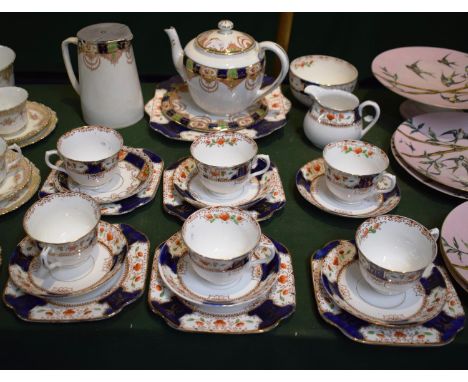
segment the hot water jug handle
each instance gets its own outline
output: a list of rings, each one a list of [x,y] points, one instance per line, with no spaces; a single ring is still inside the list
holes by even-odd
[[[61,46],[62,50],[62,54],[64,62],[69,79],[75,91],[79,94],[80,94],[79,87],[79,83],[74,73],[70,58],[70,56],[68,46],[69,44],[73,44],[78,45],[78,39],[75,37],[69,37],[62,42]]]

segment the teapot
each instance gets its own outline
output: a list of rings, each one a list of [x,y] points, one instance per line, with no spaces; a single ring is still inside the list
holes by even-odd
[[[232,21],[224,20],[218,23],[218,29],[210,30],[202,33],[188,43],[183,50],[176,30],[172,27],[165,30],[171,42],[173,63],[177,71],[188,86],[189,93],[196,104],[210,114],[228,116],[241,112],[259,101],[279,86],[287,74],[289,66],[289,59],[284,49],[274,42],[266,41],[258,43],[248,34],[234,30]],[[281,61],[281,71],[271,85],[261,89],[265,70],[265,50],[273,51]]]
[[[304,119],[303,127],[306,136],[317,147],[322,148],[332,142],[344,140],[360,140],[375,124],[379,118],[380,114],[380,109],[377,103],[370,101],[365,101],[361,103],[355,95],[347,91],[336,89],[328,89],[313,85],[309,85],[303,91],[313,98],[313,102]],[[364,129],[363,120],[363,110],[367,107],[372,107],[376,112]],[[369,117],[364,117],[366,121]]]

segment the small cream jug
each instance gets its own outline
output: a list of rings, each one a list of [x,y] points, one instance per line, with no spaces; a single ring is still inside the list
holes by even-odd
[[[62,53],[68,76],[73,87],[80,96],[83,118],[88,125],[103,125],[114,128],[120,128],[132,125],[140,120],[144,116],[143,99],[132,44],[133,35],[128,27],[122,24],[112,23],[102,23],[85,27],[78,32],[76,37],[70,37],[62,42]],[[78,48],[78,61],[79,83],[75,75],[70,60],[68,44],[75,44]]]
[[[370,101],[365,101],[360,103],[358,98],[354,95],[346,91],[335,89],[325,89],[318,86],[310,85],[304,89],[304,92],[312,97],[314,101],[310,109],[305,116],[303,125],[305,134],[310,141],[317,147],[322,148],[332,142],[351,139],[354,140],[360,140],[376,123],[380,115],[380,109],[377,103]],[[375,110],[375,115],[365,128],[363,128],[363,109],[369,106]]]

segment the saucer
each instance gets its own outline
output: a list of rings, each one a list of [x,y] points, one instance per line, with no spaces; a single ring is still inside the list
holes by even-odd
[[[314,293],[319,313],[324,320],[337,328],[347,337],[357,342],[376,345],[401,346],[441,346],[450,343],[455,337],[457,333],[463,329],[465,320],[465,315],[459,298],[445,270],[439,263],[435,265],[443,277],[447,288],[447,298],[441,312],[429,321],[423,324],[407,326],[387,327],[373,324],[352,315],[338,306],[325,290],[321,281],[321,275],[323,262],[327,255],[339,246],[348,245],[354,245],[352,241],[338,240],[329,243],[315,252],[311,259],[312,277]]]
[[[13,310],[18,317],[26,321],[56,323],[69,322],[92,321],[109,318],[117,314],[126,306],[135,301],[143,294],[146,278],[147,264],[149,256],[149,242],[145,235],[125,224],[115,225],[123,232],[128,244],[128,250],[125,263],[109,280],[93,291],[80,296],[73,297],[45,298],[38,297],[24,292],[9,279],[4,291],[3,298],[6,305]]]
[[[28,162],[31,168],[31,176],[29,181],[22,189],[12,196],[4,200],[0,201],[0,216],[10,212],[17,209],[23,205],[31,199],[37,191],[39,187],[41,179],[39,170],[36,168],[32,162]]]
[[[180,299],[166,286],[160,275],[158,266],[160,253],[166,242],[162,243],[156,251],[153,262],[148,300],[150,307],[154,313],[161,316],[168,325],[178,330],[189,332],[219,333],[232,334],[263,333],[276,327],[283,320],[294,312],[296,303],[294,277],[290,254],[284,246],[271,238],[279,256],[279,269],[276,281],[266,297],[239,312],[230,312],[228,308],[207,304],[199,305],[191,304]]]
[[[18,193],[21,190],[28,184],[31,178],[32,169],[30,161],[23,156],[12,150],[8,150],[5,155],[6,163],[12,162],[20,156],[21,158],[19,162],[9,169],[4,180],[0,184],[0,201],[7,199]]]
[[[197,169],[195,160],[192,158],[188,158],[181,162],[174,172],[173,179],[174,186],[177,192],[188,202],[196,207],[202,208],[208,206],[228,206],[245,208],[257,202],[266,196],[271,189],[275,188],[273,182],[276,178],[271,176],[270,172],[252,178],[244,187],[241,193],[233,196],[219,197],[212,193],[201,183],[200,176]],[[254,172],[264,168],[266,164],[265,160],[259,159],[257,166],[250,171]]]
[[[253,201],[248,203],[242,207],[258,221],[269,219],[274,213],[282,209],[285,205],[286,201],[283,187],[277,167],[272,162],[269,171],[262,175],[262,178],[265,179],[265,186],[269,190],[262,198],[257,198]],[[188,158],[184,158],[179,160],[165,170],[163,177],[163,206],[166,212],[177,217],[182,220],[184,220],[199,208],[195,204],[194,199],[190,200],[194,203],[192,204],[186,201],[176,190],[174,184],[174,173],[181,163]],[[197,201],[195,202],[201,207],[206,206]],[[264,163],[260,159],[259,163]]]
[[[232,285],[226,286],[218,286],[210,283],[199,276],[193,268],[192,263],[188,255],[188,249],[181,238],[180,231],[170,238],[160,247],[158,261],[159,273],[165,285],[176,295],[185,301],[198,305],[204,304],[222,307],[227,306],[249,305],[267,295],[275,283],[279,267],[279,257],[277,256],[267,265],[260,264],[252,267],[246,267],[242,272],[240,279]],[[266,236],[262,236],[261,242],[266,245],[273,244]],[[257,258],[261,258],[265,253],[256,252]]]
[[[40,251],[35,242],[28,237],[24,238],[17,247],[10,260],[9,271],[11,280],[26,293],[41,297],[74,296],[81,295],[97,288],[114,275],[122,265],[128,249],[125,237],[119,228],[108,223],[101,221],[98,227],[98,243],[92,250],[91,256],[85,263],[75,267],[60,268],[49,271],[43,266],[39,255]]]
[[[323,260],[321,278],[324,287],[337,305],[354,316],[374,324],[386,326],[395,326],[421,324],[430,320],[439,314],[445,304],[447,293],[445,281],[437,267],[432,266],[425,271],[422,278],[418,284],[400,295],[392,296],[383,295],[375,291],[363,278],[359,266],[358,255],[354,244],[350,242],[342,242],[340,246],[331,249]]]
[[[88,187],[80,185],[63,172],[56,171],[54,181],[55,188],[60,192],[82,192],[92,197],[100,204],[107,203],[111,203],[131,197],[146,187],[149,180],[152,168],[152,163],[149,157],[142,152],[125,146],[119,154],[119,160],[116,171],[109,182],[99,187]]]
[[[15,143],[18,144],[28,139],[33,137],[38,134],[42,131],[47,128],[51,120],[53,112],[50,108],[42,104],[35,102],[27,101],[26,105],[26,109],[28,114],[28,122],[24,128],[19,131],[12,134],[7,135],[3,137],[7,142],[9,146],[10,145]]]
[[[167,119],[189,129],[207,133],[217,131],[235,131],[247,128],[261,121],[268,113],[268,106],[265,101],[256,103],[243,112],[228,117],[209,114],[198,106],[191,97],[186,84],[181,84],[166,92],[161,100],[161,111]]]
[[[382,215],[388,213],[396,207],[400,201],[400,191],[397,184],[392,191],[369,198],[355,204],[350,204],[343,202],[338,199],[331,193],[326,185],[324,173],[324,160],[320,158],[312,161],[303,166],[296,174],[296,185],[301,195],[310,203],[322,210],[332,214],[345,217],[362,218],[367,218]]]
[[[150,128],[163,135],[171,139],[187,141],[192,141],[206,133],[193,130],[170,120],[164,114],[162,108],[162,101],[167,92],[182,86],[183,82],[179,76],[175,76],[166,81],[158,84],[154,98],[149,101],[145,106],[145,111],[150,117]],[[287,121],[287,115],[291,107],[291,102],[282,94],[280,86],[271,93],[266,96],[263,100],[266,104],[268,108],[268,112],[261,121],[250,126],[236,131],[254,139],[261,138],[270,134],[286,125]],[[263,81],[264,86],[271,84],[273,80],[271,77],[264,76]]]
[[[147,149],[133,149],[148,156],[152,163],[152,171],[146,184],[139,192],[127,198],[111,203],[105,203],[101,204],[101,215],[120,215],[128,213],[143,205],[150,203],[154,198],[156,194],[163,169],[164,163],[160,157]],[[41,188],[39,195],[40,198],[60,192],[56,189],[54,180],[57,176],[55,170],[52,170]]]

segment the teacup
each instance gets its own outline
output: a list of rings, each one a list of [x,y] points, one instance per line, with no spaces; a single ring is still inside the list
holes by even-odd
[[[59,193],[42,198],[31,206],[26,213],[23,220],[23,227],[28,236],[35,240],[41,250],[40,257],[45,267],[50,270],[61,267],[72,267],[80,265],[88,259],[97,241],[97,227],[101,216],[99,204],[92,198],[84,194],[71,192],[69,193]]]
[[[16,56],[15,52],[11,48],[4,46],[0,46],[0,87],[10,86],[14,86],[15,82],[14,79],[13,64],[15,60]]]
[[[429,230],[416,221],[406,217],[395,215],[383,215],[365,221],[358,227],[355,238],[358,251],[360,269],[363,277],[376,291],[386,295],[397,295],[414,286],[421,278],[427,267],[431,265],[437,254],[437,241],[440,231],[436,228]]]
[[[9,171],[21,161],[22,157],[22,152],[20,147],[16,144],[8,146],[5,140],[0,137],[0,185],[4,181]],[[7,163],[6,156],[7,150],[12,150],[16,151],[19,155],[12,161]]]
[[[7,135],[12,134],[24,128],[28,121],[27,109],[26,107],[28,96],[28,92],[22,88],[16,87],[0,87],[0,135]]]
[[[379,148],[366,142],[355,140],[344,140],[328,144],[324,147],[323,156],[325,166],[326,184],[328,188],[335,197],[347,203],[358,203],[367,198],[380,194],[390,192],[396,186],[396,177],[385,171],[389,164],[389,160],[385,152]]]
[[[57,143],[57,150],[50,150],[45,153],[45,161],[50,168],[66,173],[78,184],[89,187],[98,187],[110,181],[118,164],[119,153],[123,146],[123,139],[121,135],[113,129],[100,126],[85,126],[71,130],[60,137]],[[56,166],[50,162],[51,155],[58,155],[63,162],[63,166]]]
[[[244,211],[239,209],[228,207],[213,207],[201,209],[193,213],[184,223],[182,229],[182,237],[189,250],[189,254],[193,267],[197,274],[207,281],[217,285],[227,285],[236,282],[242,275],[247,266],[268,263],[274,258],[276,252],[274,246],[268,246],[260,243],[261,237],[261,229],[257,221]],[[264,251],[269,254],[261,258],[255,259],[255,253],[259,251]]]
[[[313,101],[304,91],[307,86],[313,85],[328,89],[337,89],[352,92],[356,86],[358,75],[357,69],[350,63],[339,58],[321,55],[309,55],[296,58],[290,63],[289,80],[291,90],[296,99],[307,106],[311,106]]]
[[[270,160],[268,155],[261,154],[257,155],[258,149],[256,142],[242,134],[233,132],[219,132],[201,136],[194,141],[189,149],[196,162],[201,182],[207,190],[218,196],[226,196],[230,197],[242,192],[244,186],[252,177],[261,175],[270,169]],[[251,173],[251,169],[256,166],[259,158],[263,159],[266,163],[265,167],[255,172]]]

